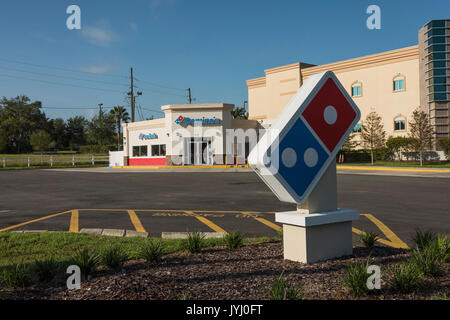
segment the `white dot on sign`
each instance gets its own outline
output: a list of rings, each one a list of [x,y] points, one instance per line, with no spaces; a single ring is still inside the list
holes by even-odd
[[[294,166],[296,164],[297,160],[297,155],[294,149],[290,148],[285,148],[282,153],[281,159],[284,166],[288,168],[290,168]]]
[[[327,124],[331,125],[335,123],[337,119],[337,112],[334,106],[328,105],[324,110],[324,119]]]
[[[318,161],[318,155],[317,151],[313,148],[308,148],[304,153],[304,160],[305,164],[309,167],[315,167]]]

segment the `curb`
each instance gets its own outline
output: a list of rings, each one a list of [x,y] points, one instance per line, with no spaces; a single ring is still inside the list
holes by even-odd
[[[188,232],[162,232],[161,237],[163,239],[187,239],[189,234]],[[216,238],[223,238],[226,234],[227,233],[219,232],[201,232],[205,239]]]
[[[94,235],[108,236],[117,237],[136,237],[149,238],[149,232],[138,232],[133,230],[119,229],[113,229],[91,228],[83,228],[78,232],[74,232],[76,233]],[[190,232],[161,232],[161,239],[187,239]],[[210,239],[215,238],[217,239],[222,238],[227,234],[222,232],[201,232],[205,239]],[[16,231],[10,231],[13,233],[38,233],[53,232],[46,230],[20,230]],[[67,231],[60,231],[63,232],[69,232]]]

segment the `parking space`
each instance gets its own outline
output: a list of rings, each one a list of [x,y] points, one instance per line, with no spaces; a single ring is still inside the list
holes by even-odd
[[[50,215],[24,222],[1,229],[0,231],[60,231],[79,232],[84,229],[106,229],[131,230],[142,233],[146,232],[151,237],[161,237],[162,232],[191,232],[195,231],[224,233],[232,231],[240,231],[247,237],[277,237],[282,229],[281,225],[275,222],[275,212],[233,211],[172,210],[118,209],[74,209],[69,211]],[[398,248],[407,248],[406,244],[384,224],[372,214],[363,213],[360,220],[353,222],[353,239],[355,243],[359,241],[359,236],[362,231],[370,231],[378,233],[381,237],[378,241],[382,244]]]
[[[190,173],[146,173],[122,172],[118,173],[30,170],[29,171],[1,172],[0,195],[0,231],[41,230],[78,232],[84,229],[116,229],[146,232],[152,237],[161,237],[161,232],[183,232],[190,231],[219,232],[242,231],[247,237],[268,236],[277,236],[281,226],[274,222],[274,212],[295,210],[295,205],[279,201],[255,173],[210,173],[206,172]],[[360,230],[369,230],[381,234],[383,244],[396,246],[411,245],[415,230],[420,229],[448,233],[450,222],[448,198],[442,196],[450,192],[448,179],[346,174],[338,174],[339,207],[357,209],[361,211],[361,219],[353,223],[354,239],[358,242]]]

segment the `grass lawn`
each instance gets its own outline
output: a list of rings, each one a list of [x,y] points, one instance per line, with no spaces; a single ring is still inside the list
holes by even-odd
[[[139,249],[145,244],[153,240],[161,241],[165,249],[164,253],[171,253],[184,250],[183,244],[185,240],[181,239],[156,239],[136,237],[113,237],[62,232],[26,233],[0,232],[0,268],[11,266],[17,263],[23,263],[27,265],[31,265],[37,260],[42,260],[46,258],[52,257],[57,261],[63,263],[67,262],[79,249],[86,249],[99,253],[110,246],[117,246],[121,247],[130,259],[138,258]],[[224,246],[224,239],[203,239],[204,243],[206,247]],[[270,241],[274,241],[274,238],[263,237],[244,239],[244,243],[261,243]]]
[[[406,161],[401,162],[397,161],[375,161],[374,166],[398,167],[420,167],[420,162],[418,161],[410,161],[406,162]],[[450,168],[450,162],[442,163],[432,163],[424,162],[423,167],[428,168]],[[370,161],[369,163],[348,163],[338,164],[338,166],[371,166],[371,165]]]

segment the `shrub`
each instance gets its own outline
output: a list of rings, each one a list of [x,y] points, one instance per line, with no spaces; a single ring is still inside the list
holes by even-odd
[[[108,267],[114,270],[121,270],[123,266],[124,262],[126,262],[128,258],[126,253],[124,252],[122,248],[121,248],[117,246],[115,247],[110,247],[106,249],[102,252],[101,259],[103,264]]]
[[[153,262],[156,263],[161,262],[164,251],[163,245],[162,245],[161,241],[150,241],[149,243],[142,246],[140,252],[139,256],[149,262]]]
[[[369,290],[367,286],[367,281],[370,275],[367,272],[368,264],[368,260],[366,264],[362,263],[358,263],[348,266],[343,276],[342,277],[342,281],[349,291],[354,297],[358,296],[367,295]]]
[[[297,286],[289,286],[286,279],[283,275],[283,272],[278,276],[275,275],[268,292],[268,295],[271,300],[296,300],[300,299],[300,295],[301,289]]]
[[[364,229],[360,235],[360,239],[363,244],[368,248],[373,248],[375,245],[376,240],[380,238],[379,237],[377,233],[369,231],[364,231]]]
[[[442,267],[440,262],[441,254],[438,246],[437,246],[436,242],[432,242],[426,247],[422,249],[417,248],[412,251],[412,259],[420,273],[426,276],[430,276],[434,277],[442,274]]]
[[[242,246],[244,237],[242,233],[238,231],[233,231],[229,233],[228,233],[224,236],[224,240],[226,244],[229,249],[236,249]]]
[[[430,245],[430,243],[434,242],[436,240],[437,236],[436,234],[430,231],[426,231],[416,230],[415,234],[412,239],[418,249],[421,250]]]
[[[448,160],[450,160],[450,138],[445,138],[447,139],[441,139],[439,140],[439,144],[441,148],[444,152],[445,155]]]
[[[75,256],[72,258],[71,263],[78,266],[80,268],[83,278],[86,279],[88,275],[90,275],[96,268],[99,264],[100,260],[100,257],[95,253],[91,253],[88,249],[84,249],[76,252]]]
[[[23,263],[17,263],[10,266],[3,268],[0,273],[0,282],[6,287],[12,288],[25,287],[31,283],[30,271],[28,266]]]
[[[377,160],[386,161],[391,159],[393,155],[392,151],[390,150],[386,147],[381,147],[383,148],[378,148],[374,150],[374,160]]]
[[[440,253],[440,262],[446,263],[450,262],[450,237],[444,235],[438,234],[437,238],[436,239],[436,244]]]
[[[390,281],[390,284],[393,289],[401,293],[411,293],[417,291],[420,285],[421,280],[421,276],[415,264],[410,262],[406,262],[400,265],[395,265],[392,270],[392,277]]]
[[[34,271],[37,275],[39,281],[42,282],[48,282],[52,280],[56,275],[58,273],[59,267],[60,267],[58,262],[52,257],[45,259],[36,261],[34,265]]]
[[[197,231],[195,232],[189,232],[185,244],[185,248],[191,253],[199,253],[204,245],[204,239],[205,235],[202,233]]]

